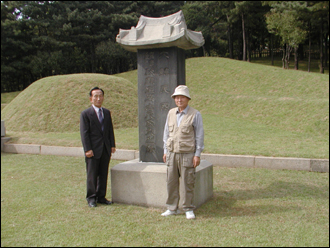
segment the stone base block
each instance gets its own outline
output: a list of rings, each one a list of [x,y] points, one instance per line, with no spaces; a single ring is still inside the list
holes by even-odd
[[[299,170],[305,170],[309,171],[310,169],[310,159],[293,158],[279,157],[267,157],[257,156],[259,157],[255,157],[255,167],[261,168],[274,169],[280,169]]]
[[[325,172],[329,173],[329,160],[327,159],[311,159],[311,171],[320,172]]]
[[[128,161],[115,165],[111,170],[111,184],[112,202],[119,203],[137,205],[151,207],[166,208],[167,190],[166,184],[167,172],[167,166],[163,163],[141,162],[137,159]],[[196,168],[196,177],[194,193],[194,204],[197,208],[214,196],[213,195],[213,165],[209,162],[205,160],[201,160],[201,164]],[[179,208],[182,208],[182,203],[180,199]],[[182,188],[180,184],[180,192],[182,192]]]
[[[69,156],[82,157],[84,156],[84,152],[82,147],[67,147],[49,146],[41,145],[40,148],[40,154],[43,155],[52,155]]]
[[[15,153],[32,154],[40,154],[40,145],[34,145],[28,144],[30,145],[22,144],[4,144],[3,151],[7,153]]]
[[[4,151],[4,144],[12,138],[8,137],[1,137],[1,152]]]

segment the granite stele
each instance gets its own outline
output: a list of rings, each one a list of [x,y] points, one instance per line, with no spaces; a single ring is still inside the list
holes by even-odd
[[[163,132],[168,110],[176,106],[171,96],[178,85],[185,85],[185,50],[200,48],[204,43],[203,33],[188,30],[182,10],[169,16],[157,18],[148,17],[141,15],[137,25],[129,30],[120,29],[116,40],[125,50],[137,52],[138,72],[138,103],[139,125],[139,159],[133,160],[118,164],[111,169],[111,181],[112,201],[119,203],[165,208],[167,193],[166,185],[167,167],[163,160]],[[201,160],[201,164],[196,168],[196,178],[194,204],[198,207],[213,196],[213,165],[205,160]],[[181,200],[178,207],[182,207]]]

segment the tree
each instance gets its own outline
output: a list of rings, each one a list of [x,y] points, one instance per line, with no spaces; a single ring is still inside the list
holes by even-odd
[[[228,58],[233,58],[233,37],[232,39],[233,31],[233,25],[234,15],[232,11],[235,7],[235,3],[232,1],[211,1],[208,5],[206,11],[210,19],[210,24],[207,26],[211,28],[210,32],[212,43],[209,45],[212,46],[215,54],[219,56],[230,57]],[[227,47],[220,45],[224,42],[227,42]]]
[[[210,19],[207,14],[207,10],[210,3],[209,1],[187,1],[182,7],[182,9],[188,29],[195,31],[201,31],[203,35],[205,42],[203,46],[203,50],[197,49],[186,51],[191,56],[205,56],[207,53],[209,57],[211,53],[211,44],[212,40],[211,36]],[[205,48],[205,53],[204,51]]]
[[[280,36],[282,41],[282,45],[284,46],[283,53],[282,64],[283,62],[283,68],[289,69],[289,64],[290,54],[293,47],[295,50],[295,56],[297,56],[297,51],[298,47],[306,38],[307,33],[304,23],[297,14],[299,10],[306,7],[306,2],[284,1],[279,2],[270,2],[271,10],[266,16],[267,27],[270,33]]]
[[[242,30],[243,54],[243,61],[246,61],[246,56],[247,52],[246,49],[247,45],[246,34],[245,26],[246,28],[245,20],[246,22],[246,16],[248,15],[249,9],[249,5],[252,3],[249,1],[235,1],[235,13],[241,17],[242,26]]]
[[[268,35],[268,31],[265,24],[265,19],[264,15],[269,11],[269,6],[263,4],[259,1],[239,1],[235,3],[235,8],[234,12],[237,13],[242,21],[243,53],[243,60],[251,61],[251,50],[259,51],[259,55],[265,46],[265,39]]]
[[[2,91],[22,90],[39,78],[53,75],[84,72],[117,73],[136,68],[136,54],[127,52],[116,43],[115,38],[120,28],[127,29],[136,25],[140,14],[155,17],[171,14],[179,10],[184,1],[52,1],[1,1],[1,87]],[[105,62],[105,56],[111,63]],[[114,49],[109,52],[103,49]],[[100,52],[105,51],[104,57]]]
[[[276,1],[269,2],[257,1],[1,1],[1,88],[2,92],[22,90],[39,78],[54,75],[76,73],[91,72],[111,74],[122,72],[136,68],[136,54],[128,52],[118,45],[115,40],[120,28],[127,29],[137,25],[140,16],[158,17],[170,15],[182,9],[188,28],[195,31],[202,31],[205,41],[204,47],[186,51],[186,57],[199,56],[220,56],[246,60],[250,61],[252,51],[259,51],[260,57],[262,51],[266,46],[270,47],[272,56],[273,47],[283,46],[283,67],[288,68],[291,49],[295,49],[295,56],[298,55],[298,47],[302,47],[308,33],[311,54],[312,44],[320,53],[320,71],[322,72],[327,64],[329,25],[329,1],[292,2]],[[295,68],[298,69],[298,57],[295,57]]]
[[[319,2],[315,2],[309,3],[313,6],[311,8],[313,12],[313,14],[312,18],[319,28],[319,33],[320,61],[320,72],[324,74],[324,67],[327,62],[328,56],[327,58],[328,51],[327,53],[328,48],[327,43],[328,45],[329,29],[329,2],[327,1],[321,1]],[[323,46],[325,49],[325,54],[323,51]],[[324,30],[326,30],[325,34]]]
[[[22,90],[34,81],[29,65],[33,54],[33,45],[32,43],[33,31],[24,19],[20,18],[21,14],[20,10],[24,7],[24,2],[8,1],[3,1],[1,4],[1,91],[13,91]]]

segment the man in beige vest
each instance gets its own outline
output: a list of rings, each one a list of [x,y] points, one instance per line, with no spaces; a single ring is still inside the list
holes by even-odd
[[[193,210],[195,209],[193,202],[195,178],[195,169],[200,163],[200,155],[204,148],[204,131],[202,118],[200,112],[188,105],[189,100],[191,100],[188,87],[184,85],[179,85],[172,96],[174,98],[177,108],[170,109],[165,124],[163,140],[164,142],[164,151],[163,160],[167,165],[167,189],[168,195],[166,203],[168,210],[160,215],[167,216],[179,214],[178,206],[180,197],[179,190],[179,179],[181,176],[183,187],[183,209],[185,212],[187,219],[194,219],[195,217]]]

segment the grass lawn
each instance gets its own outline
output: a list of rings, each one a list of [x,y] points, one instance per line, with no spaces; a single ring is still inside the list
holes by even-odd
[[[316,173],[301,171],[258,169],[254,168],[231,168],[213,167],[214,197],[195,211],[196,220],[186,220],[184,215],[165,217],[159,216],[165,209],[148,208],[130,205],[114,204],[110,206],[100,205],[96,208],[89,208],[85,199],[86,183],[84,158],[46,155],[11,154],[1,153],[1,246],[29,247],[34,246],[65,246],[69,247],[82,246],[86,247],[93,246],[185,246],[189,247],[200,246],[244,246],[329,247],[329,173]],[[107,197],[111,199],[111,185],[109,181]],[[111,167],[121,162],[112,160]]]
[[[252,168],[213,168],[213,198],[195,211],[196,220],[186,220],[184,215],[165,217],[159,215],[166,209],[161,209],[119,204],[108,206],[101,205],[94,209],[89,208],[85,199],[86,185],[85,161],[82,157],[74,157],[1,153],[1,246],[29,247],[34,246],[181,246],[240,246],[329,247],[329,173],[318,173],[303,171],[275,170]],[[329,75],[282,69],[275,66],[266,66],[264,61],[245,62],[221,58],[189,58],[186,62],[186,81],[192,97],[190,104],[202,113],[205,131],[205,153],[236,154],[329,159]],[[100,74],[78,74],[54,76],[38,80],[21,93],[17,92],[1,94],[1,117],[6,126],[6,136],[10,136],[13,143],[71,146],[81,146],[79,131],[79,113],[89,105],[87,92],[96,82],[106,90],[105,107],[111,109],[115,124],[116,146],[120,149],[138,149],[137,106],[137,70],[112,76]],[[109,181],[107,198],[111,199],[111,185]],[[110,166],[123,162],[112,160]]]

